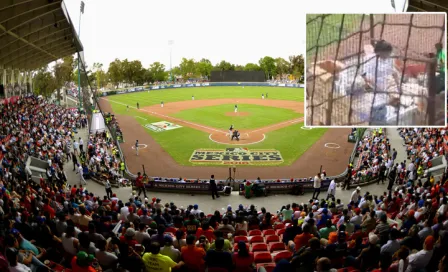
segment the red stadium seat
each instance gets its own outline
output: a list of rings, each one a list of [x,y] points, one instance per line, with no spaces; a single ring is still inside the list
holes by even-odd
[[[267,252],[255,252],[254,255],[254,263],[268,263],[272,262],[272,257],[270,253],[270,252],[265,251]]]
[[[250,230],[248,235],[251,236],[262,235],[262,232],[261,231],[257,229],[258,230]]]
[[[248,229],[251,230],[259,230],[260,228],[258,224],[254,224],[256,225],[250,225]]]
[[[277,229],[276,231],[276,235],[280,236],[280,235],[284,234],[285,230],[286,231],[285,227],[284,229]]]
[[[269,235],[265,237],[266,241],[266,243],[275,242],[281,241],[280,240],[280,239],[278,235]]]
[[[264,240],[263,236],[259,235],[255,235],[257,236],[250,236],[248,240],[249,240],[251,244],[253,243],[257,243],[264,242]]]
[[[260,267],[264,267],[267,272],[272,272],[275,268],[276,264],[274,263],[260,263],[256,265],[257,269],[257,271]]]
[[[274,258],[274,262],[276,263],[282,259],[287,259],[289,261],[292,256],[292,252],[287,250],[282,251],[276,252],[275,252],[272,254]]]
[[[252,244],[252,252],[268,251],[268,245],[265,243],[256,243]]]
[[[274,229],[280,229],[285,228],[285,224],[281,223],[277,224],[275,224],[274,227]]]
[[[265,237],[269,235],[275,235],[275,230],[271,229],[266,229],[268,230],[263,230],[263,236]]]
[[[278,251],[282,251],[286,249],[285,246],[286,245],[282,242],[272,242],[268,244],[269,251],[271,252]]]
[[[243,230],[240,230],[235,232],[235,236],[248,236],[248,235],[247,231]]]
[[[234,238],[234,242],[237,243],[240,241],[247,242],[248,242],[248,237],[246,236],[237,236],[235,237]]]

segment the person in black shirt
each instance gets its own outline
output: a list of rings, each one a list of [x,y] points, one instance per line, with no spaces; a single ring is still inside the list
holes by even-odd
[[[212,197],[214,200],[216,195],[216,198],[220,198],[219,197],[216,182],[214,178],[214,175],[211,175],[210,184],[210,189],[212,193]]]
[[[221,268],[226,269],[224,270],[231,271],[233,263],[232,259],[232,255],[228,252],[223,250],[224,244],[224,238],[220,237],[216,239],[215,244],[216,249],[214,250],[212,249],[207,251],[207,253],[205,257],[205,262],[208,268],[212,267]]]

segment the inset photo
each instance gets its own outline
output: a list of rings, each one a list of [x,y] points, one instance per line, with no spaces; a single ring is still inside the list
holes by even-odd
[[[306,82],[305,121],[307,127],[375,127],[396,126],[445,127],[447,118],[446,75],[446,13],[396,13],[394,14],[307,14],[306,23],[306,47],[305,76]]]

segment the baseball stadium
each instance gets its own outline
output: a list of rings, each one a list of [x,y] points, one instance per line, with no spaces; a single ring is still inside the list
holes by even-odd
[[[447,170],[448,138],[446,128],[386,126],[334,128],[310,127],[305,124],[306,85],[308,60],[294,44],[301,44],[297,34],[272,23],[248,33],[238,20],[229,21],[228,14],[235,14],[255,23],[263,16],[287,25],[295,24],[300,16],[285,16],[285,8],[302,8],[293,1],[263,5],[231,0],[226,5],[214,6],[201,0],[197,3],[132,0],[125,4],[110,0],[9,0],[0,3],[0,271],[39,272],[129,272],[178,271],[185,272],[394,271],[417,272],[448,271],[448,177]],[[445,2],[436,0],[410,0],[408,9],[421,12],[445,9]],[[322,111],[315,104],[317,125],[330,125],[342,122],[330,111]],[[433,68],[444,67],[446,48],[433,48],[431,40],[427,48],[438,59]],[[365,23],[362,34],[376,36],[378,25]],[[394,44],[396,50],[408,51],[406,44]],[[174,23],[163,14],[152,10],[169,11]],[[314,16],[323,22],[331,17],[320,14]],[[198,7],[206,7],[208,11],[198,16]],[[336,15],[336,22],[344,21],[345,15]],[[365,13],[362,20],[377,18]],[[336,52],[329,49],[323,60]],[[407,56],[397,56],[405,65]],[[207,20],[216,25],[204,25]]]

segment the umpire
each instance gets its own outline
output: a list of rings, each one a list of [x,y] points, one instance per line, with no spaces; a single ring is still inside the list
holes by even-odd
[[[214,175],[211,175],[210,184],[210,189],[212,193],[212,197],[214,200],[216,195],[216,199],[217,198],[221,197],[218,194],[217,185],[215,180]]]

